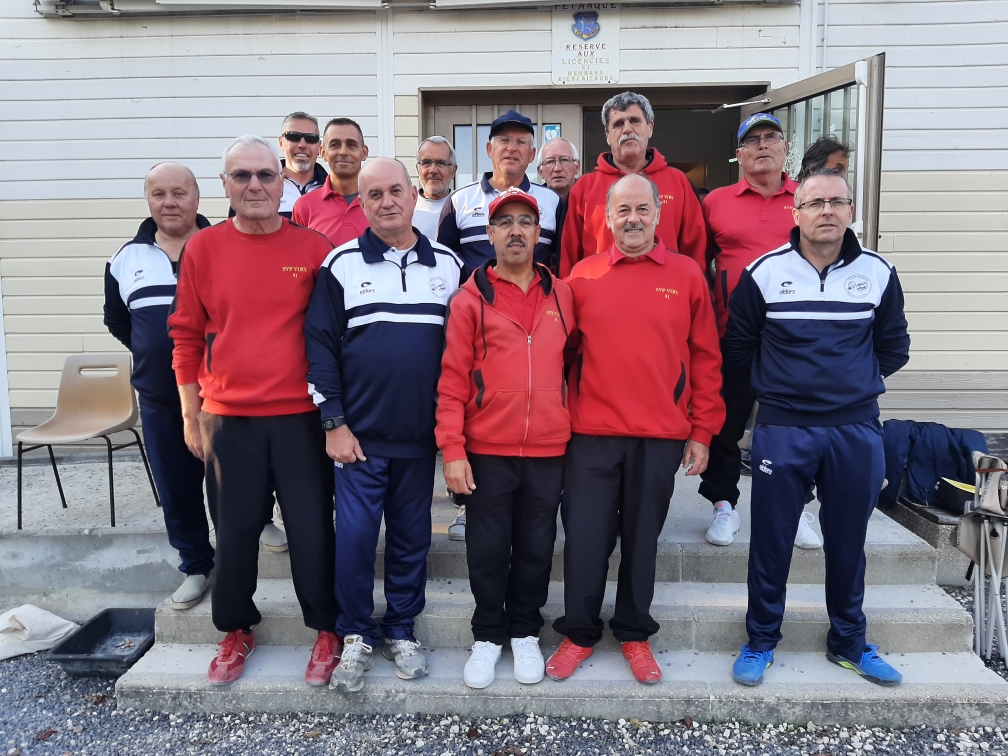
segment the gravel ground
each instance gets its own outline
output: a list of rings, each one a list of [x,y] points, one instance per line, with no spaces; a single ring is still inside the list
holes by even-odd
[[[898,730],[814,725],[753,727],[736,723],[704,725],[686,720],[671,725],[621,720],[617,723],[584,719],[549,719],[522,716],[496,719],[439,718],[404,714],[394,717],[365,717],[301,715],[169,715],[116,709],[112,681],[70,678],[36,655],[0,662],[0,756],[123,756],[135,754],[180,755],[355,755],[428,754],[432,756],[514,756],[548,754],[563,756],[621,756],[625,754],[771,754],[863,754],[1006,753],[1008,746],[999,728],[927,729]]]
[[[944,590],[955,599],[972,615],[974,605],[974,590],[972,586],[964,587],[943,586]],[[983,659],[984,665],[1004,678],[1008,680],[1008,668],[1004,659],[996,655],[992,660]],[[1002,586],[1001,600],[1003,606],[1008,605],[1008,595]],[[996,635],[994,644],[995,654],[999,653],[997,649],[999,645]]]

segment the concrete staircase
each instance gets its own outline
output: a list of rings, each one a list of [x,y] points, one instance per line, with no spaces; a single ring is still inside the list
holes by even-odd
[[[302,678],[315,634],[305,628],[294,593],[286,554],[261,553],[257,603],[264,620],[255,629],[258,646],[241,679],[230,688],[210,688],[204,674],[221,635],[212,625],[209,599],[187,612],[176,612],[163,603],[156,614],[157,644],[116,686],[119,706],[172,711],[315,711],[385,714],[408,712],[481,716],[529,713],[553,716],[635,717],[652,721],[681,719],[837,723],[884,726],[1008,725],[1008,683],[987,669],[972,652],[972,619],[935,581],[936,553],[932,547],[880,513],[873,514],[867,543],[868,585],[864,604],[870,638],[904,674],[904,685],[894,689],[881,688],[829,663],[824,657],[828,621],[824,600],[822,551],[795,552],[790,575],[784,639],[762,687],[747,690],[730,681],[730,666],[745,635],[748,506],[742,506],[743,524],[735,544],[727,548],[710,547],[703,539],[710,507],[697,496],[695,480],[680,479],[660,544],[653,614],[662,628],[651,640],[664,673],[663,683],[648,687],[635,683],[609,631],[593,656],[569,681],[523,686],[514,681],[507,649],[498,667],[496,683],[482,691],[469,690],[460,677],[472,641],[469,624],[473,603],[467,579],[464,544],[448,541],[445,532],[455,510],[434,490],[435,535],[430,557],[426,607],[415,628],[430,660],[430,677],[409,683],[395,678],[391,664],[380,657],[361,694],[348,696],[306,687]],[[542,644],[547,654],[560,640],[549,624],[562,613],[563,537],[558,538]],[[602,617],[611,616],[616,583],[609,583]],[[376,614],[385,610],[380,578],[375,585]],[[611,561],[610,580],[614,580],[619,560],[618,548]]]

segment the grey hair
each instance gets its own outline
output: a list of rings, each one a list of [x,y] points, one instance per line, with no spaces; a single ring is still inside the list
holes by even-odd
[[[457,166],[456,154],[452,144],[445,136],[436,135],[423,140],[417,148],[416,157],[418,163],[420,159],[420,151],[424,145],[429,143],[446,145],[449,150],[449,161],[452,166]]]
[[[608,132],[610,112],[614,110],[619,111],[625,111],[634,105],[639,106],[643,112],[647,124],[652,124],[655,118],[653,109],[648,99],[644,95],[629,91],[625,91],[610,98],[602,107],[601,116],[604,128]]]
[[[144,183],[144,196],[147,197],[148,193],[148,186],[147,184],[149,176],[158,168],[165,165],[169,165],[178,167],[184,170],[188,175],[194,187],[197,197],[200,195],[200,191],[198,182],[192,170],[183,164],[173,161],[162,161],[152,166],[145,176]]]
[[[812,172],[803,178],[795,192],[795,201],[794,203],[796,207],[801,204],[800,197],[805,184],[810,180],[817,177],[841,178],[846,186],[848,199],[853,199],[853,190],[846,177],[841,173],[833,169],[824,168]]]
[[[222,154],[222,158],[225,172],[227,168],[227,160],[231,152],[238,147],[246,146],[259,145],[266,148],[273,157],[276,165],[277,172],[281,172],[281,166],[279,158],[273,148],[272,144],[264,139],[255,135],[248,134],[237,137],[227,145]]]
[[[371,168],[384,162],[392,162],[397,164],[402,170],[405,181],[405,187],[413,187],[411,178],[405,164],[397,158],[383,157],[376,157],[368,160],[362,166],[358,179],[359,187],[363,186],[363,178],[366,178]],[[361,193],[363,196],[363,189]]]
[[[543,150],[548,144],[558,141],[567,143],[571,148],[574,160],[580,162],[580,159],[578,151],[575,145],[568,139],[561,137],[555,137],[542,145],[539,151],[537,161],[537,167],[541,166]]]
[[[661,206],[659,190],[654,181],[642,174],[629,174],[624,176],[612,184],[609,188],[606,195],[606,212],[609,216],[611,209],[611,200],[616,186],[631,177],[637,177],[647,181],[651,188],[656,210],[660,212]]]
[[[319,125],[317,118],[303,111],[294,111],[285,117],[282,123],[282,129],[290,120],[307,120],[313,122],[317,130]]]

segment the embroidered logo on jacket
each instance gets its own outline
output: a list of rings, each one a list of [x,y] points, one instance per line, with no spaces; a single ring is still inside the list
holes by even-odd
[[[764,459],[759,466],[759,470],[764,473],[768,475],[772,475],[772,468],[771,470],[772,461]]]
[[[441,298],[445,298],[448,293],[448,286],[446,281],[442,277],[436,276],[429,279],[429,284],[431,292],[435,295]]]
[[[846,293],[853,298],[862,298],[868,295],[872,289],[872,284],[869,278],[861,274],[854,274],[847,278],[844,285]]]

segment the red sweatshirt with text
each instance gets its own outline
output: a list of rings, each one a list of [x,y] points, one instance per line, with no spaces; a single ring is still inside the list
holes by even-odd
[[[296,226],[284,218],[280,230],[258,236],[237,231],[230,219],[199,232],[187,242],[181,260],[177,290],[168,318],[169,332],[174,341],[173,364],[178,385],[200,383],[203,410],[217,415],[270,416],[309,412],[315,409],[306,379],[309,369],[305,350],[304,329],[305,315],[320,266],[333,247],[321,233]]]
[[[701,269],[691,260],[670,252],[660,241],[650,253],[635,259],[626,257],[614,247],[577,263],[567,280],[574,298],[580,341],[568,384],[572,431],[577,434],[693,440],[708,446],[725,421],[725,406],[720,393],[722,379],[719,343],[708,286]]]

